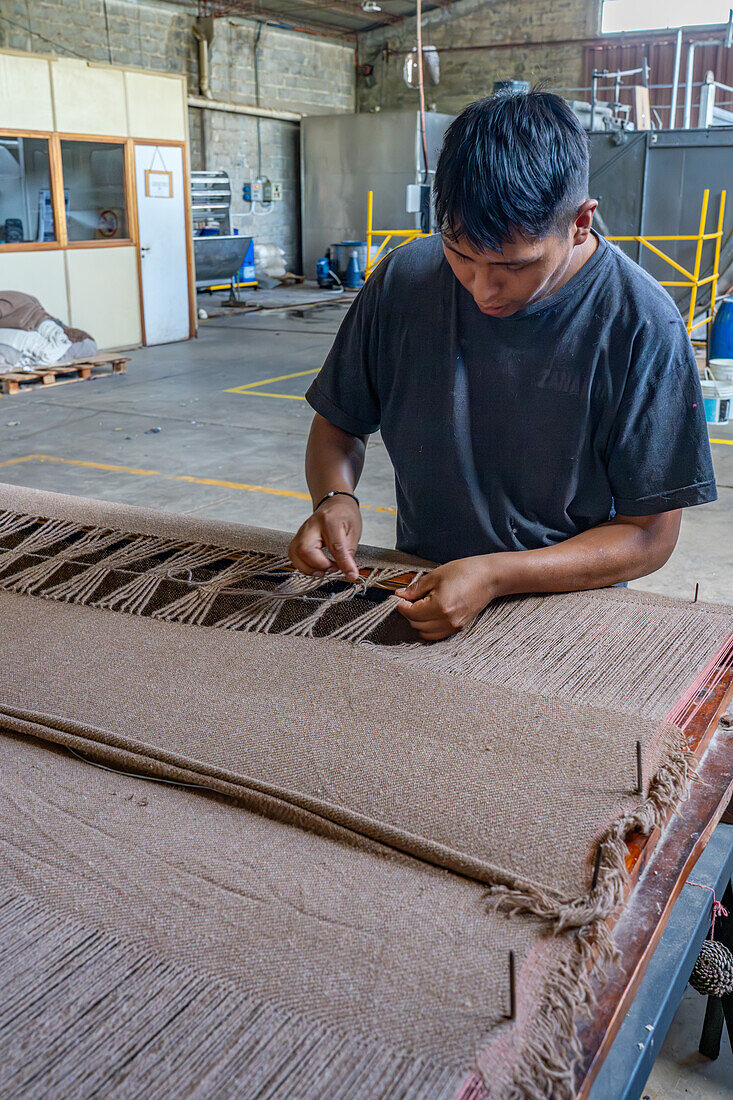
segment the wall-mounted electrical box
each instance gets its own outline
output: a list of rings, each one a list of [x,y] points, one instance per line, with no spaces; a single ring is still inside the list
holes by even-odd
[[[262,202],[262,179],[257,179],[253,181],[248,181],[243,184],[242,196],[245,202]]]
[[[282,201],[282,187],[281,183],[272,183],[272,201]]]
[[[260,177],[252,181],[248,181],[243,184],[242,195],[244,201],[252,203],[256,203],[269,204],[273,199],[273,185],[267,177]]]
[[[424,208],[427,202],[429,207],[431,189],[429,185],[417,184],[411,183],[406,185],[406,206],[405,208],[407,213],[420,213]]]

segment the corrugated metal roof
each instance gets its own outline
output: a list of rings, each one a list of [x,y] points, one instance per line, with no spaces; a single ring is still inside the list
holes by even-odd
[[[350,37],[359,32],[377,27],[401,22],[404,18],[415,14],[416,4],[410,0],[375,0],[381,11],[365,11],[360,0],[200,0],[199,7],[200,14],[217,16],[238,15],[248,18],[263,19],[288,26],[294,26]],[[439,4],[427,2],[423,6],[424,12],[433,9]]]

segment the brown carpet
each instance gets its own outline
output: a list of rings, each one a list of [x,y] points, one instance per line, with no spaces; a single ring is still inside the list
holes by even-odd
[[[286,1064],[275,1036],[290,1034],[277,1013],[294,1011],[318,1052],[301,1064],[301,1090],[231,1091],[237,1096],[393,1096],[403,1071],[434,1090],[403,1095],[447,1096],[480,1050],[492,1097],[571,1096],[573,1020],[583,1003],[591,948],[608,951],[603,922],[622,900],[624,836],[632,827],[657,825],[684,792],[689,769],[680,732],[663,718],[733,630],[732,610],[613,591],[500,601],[463,635],[431,647],[404,641],[404,624],[377,586],[411,563],[398,555],[366,550],[370,576],[357,588],[283,574],[284,536],[3,487],[0,497],[0,633],[4,640],[0,721],[6,729],[63,745],[115,767],[208,787],[237,802],[108,774],[30,740],[0,739],[4,881],[10,937],[22,926],[90,928],[194,971],[204,994],[239,1019],[257,1004],[267,1020],[249,1039],[270,1049],[277,1076]],[[357,1074],[362,1041],[390,1048],[368,1086],[346,1092],[345,1066]],[[8,1056],[19,1081],[45,1071],[36,1052],[14,1041]],[[518,1021],[506,1025],[509,949],[521,964]],[[118,1095],[134,1095],[152,1070],[136,1046],[134,1075]],[[518,912],[509,919],[487,906],[486,888]],[[70,1072],[60,1014],[58,1073]],[[636,741],[642,745],[644,791],[636,792]],[[143,809],[111,792],[145,790]],[[100,1087],[92,1055],[83,1096]],[[600,840],[605,850],[593,890],[591,872]],[[224,1072],[214,1044],[208,1073]],[[43,937],[34,935],[27,951],[43,953]],[[177,969],[170,996],[188,979]],[[322,1073],[322,1093],[306,1091]],[[150,996],[137,984],[130,998]]]

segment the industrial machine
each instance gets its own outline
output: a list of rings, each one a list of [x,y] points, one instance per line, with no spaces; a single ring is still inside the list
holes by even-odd
[[[432,179],[443,136],[454,116],[428,111],[425,116],[425,133],[428,165],[425,171],[419,111],[405,110],[349,115],[311,116],[303,119],[301,125],[301,158],[302,246],[304,270],[315,271],[317,261],[330,245],[332,262],[334,242],[346,249],[342,270],[345,274],[352,251],[356,248],[361,271],[365,270],[366,260],[358,251],[364,248],[368,191],[374,190],[374,225],[393,229],[432,228],[430,194]]]
[[[236,299],[239,286],[256,286],[253,261],[249,272],[242,271],[254,238],[231,231],[231,187],[228,174],[222,170],[206,171],[192,171],[191,176],[191,203],[194,232],[193,239],[197,289],[224,289],[228,284],[231,288],[231,298]]]

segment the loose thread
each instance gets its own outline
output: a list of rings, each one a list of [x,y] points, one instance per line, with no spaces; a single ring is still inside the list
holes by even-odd
[[[721,902],[717,900],[714,889],[711,887],[688,880],[688,884],[708,891],[712,893],[711,925],[709,935],[709,939],[713,942],[714,936],[715,922],[718,917],[723,918],[728,916],[728,910],[725,909]]]

